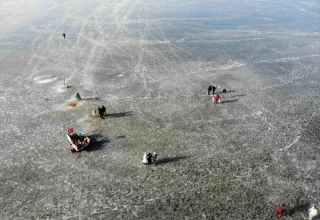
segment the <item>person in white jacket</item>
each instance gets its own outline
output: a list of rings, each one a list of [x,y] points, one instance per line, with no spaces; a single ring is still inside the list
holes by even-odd
[[[143,161],[142,159],[143,164],[148,165],[147,154],[147,152],[145,152],[143,156]]]
[[[317,210],[314,204],[313,204],[309,210],[309,220],[312,220],[314,216],[315,217],[317,214]]]

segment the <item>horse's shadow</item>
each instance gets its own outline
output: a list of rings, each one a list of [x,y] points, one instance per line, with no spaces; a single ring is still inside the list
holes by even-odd
[[[130,116],[134,113],[131,111],[127,111],[129,112],[114,113],[105,114],[104,117],[111,118],[123,117]]]
[[[100,150],[107,145],[110,141],[106,136],[103,136],[99,134],[95,135],[92,135],[88,138],[90,138],[90,143],[88,147],[83,150],[88,152]]]

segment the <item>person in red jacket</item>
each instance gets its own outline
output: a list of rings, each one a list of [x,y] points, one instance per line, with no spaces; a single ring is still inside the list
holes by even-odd
[[[213,101],[217,103],[217,102],[221,102],[221,98],[219,94],[216,94],[212,99]]]
[[[276,210],[275,215],[276,215],[278,219],[282,219],[283,216],[285,211],[286,211],[285,206],[285,204],[283,203],[279,205]]]

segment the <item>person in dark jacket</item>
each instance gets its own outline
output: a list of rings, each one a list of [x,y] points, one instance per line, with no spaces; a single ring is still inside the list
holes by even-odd
[[[212,92],[212,87],[214,86],[210,85],[209,84],[208,91],[208,95],[210,95],[211,90]]]
[[[104,117],[106,114],[106,107],[104,106],[101,107],[101,112],[103,115]]]
[[[98,111],[101,119],[105,118],[103,116],[102,108],[98,107]]]
[[[81,100],[81,97],[79,93],[77,93],[76,92],[75,97],[77,100]]]
[[[215,84],[213,87],[212,85],[212,93],[215,94],[215,91],[217,87]]]
[[[152,154],[150,153],[149,152],[147,156],[148,164],[151,164],[152,162]]]

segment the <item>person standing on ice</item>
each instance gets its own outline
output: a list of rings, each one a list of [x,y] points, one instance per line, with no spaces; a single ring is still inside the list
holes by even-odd
[[[211,90],[212,92],[212,87],[214,86],[210,85],[209,84],[208,91],[208,95],[210,95]]]
[[[213,97],[212,100],[213,102],[218,103],[219,102],[220,104],[221,100],[221,96],[220,98],[219,94],[215,94],[217,95]]]
[[[147,154],[147,152],[145,152],[143,156],[143,161],[142,159],[143,164],[148,165]]]
[[[63,35],[64,39],[66,39],[66,34],[64,32]]]
[[[101,111],[102,115],[105,116],[106,114],[106,107],[103,105],[102,104]]]
[[[217,87],[215,84],[213,87],[212,85],[212,93],[215,94],[215,91]]]
[[[151,160],[152,158],[152,163],[155,167],[156,165],[156,163],[157,155],[155,151],[154,154],[153,153]]]
[[[317,210],[314,204],[312,204],[311,208],[309,210],[309,220],[312,220],[314,216],[315,217],[317,214]]]
[[[98,107],[98,111],[101,119],[104,119],[103,110],[102,108]]]
[[[149,153],[148,152],[147,157],[148,164],[151,164],[152,162],[152,155],[153,154]]]
[[[284,215],[285,210],[286,212],[285,205],[284,203],[283,203],[279,205],[276,210],[275,214],[277,218],[278,219],[282,219]]]

